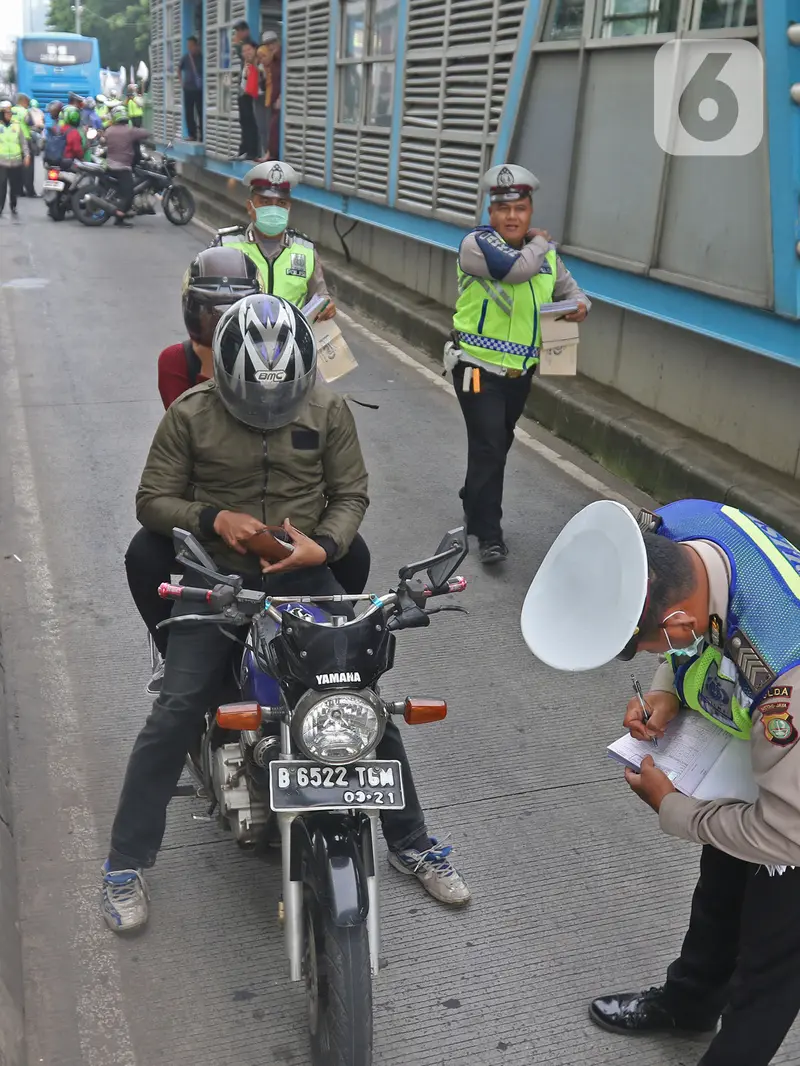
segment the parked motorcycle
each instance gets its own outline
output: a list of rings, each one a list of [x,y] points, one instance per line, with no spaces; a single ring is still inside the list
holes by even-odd
[[[188,224],[194,216],[196,208],[193,196],[189,189],[176,181],[177,170],[175,160],[164,154],[144,151],[142,160],[133,167],[134,194],[131,209],[135,215],[155,214],[156,199],[160,198],[162,207],[167,218],[172,224],[179,226]],[[92,183],[75,191],[72,198],[72,208],[75,215],[85,226],[101,226],[119,210],[118,189],[117,181],[113,170],[104,170]]]
[[[380,811],[405,807],[401,763],[373,756],[391,715],[402,715],[409,724],[429,723],[446,717],[445,700],[407,698],[393,703],[383,696],[378,681],[393,667],[397,630],[429,626],[432,613],[464,610],[451,604],[426,610],[428,599],[465,589],[465,579],[452,577],[469,551],[464,527],[447,532],[434,556],[400,569],[398,587],[385,595],[280,599],[243,588],[242,578],[218,573],[214,563],[190,532],[174,529],[179,565],[208,587],[162,584],[161,597],[205,605],[202,613],[175,616],[161,624],[202,623],[248,629],[236,676],[240,701],[223,705],[209,715],[199,751],[186,761],[195,784],[178,792],[208,797],[211,810],[242,847],[281,842],[282,898],[280,907],[291,981],[305,981],[313,1066],[372,1066],[372,976],[378,975],[380,922],[376,839]],[[356,618],[328,614],[322,605],[331,601],[369,604]]]
[[[45,164],[45,176],[42,195],[49,215],[53,221],[61,222],[72,210],[73,196],[76,191],[89,185],[92,179],[104,173],[106,167],[99,161],[105,156],[105,149],[99,145],[96,130],[88,130],[87,138],[92,146],[93,162],[76,160],[72,162],[70,169]]]

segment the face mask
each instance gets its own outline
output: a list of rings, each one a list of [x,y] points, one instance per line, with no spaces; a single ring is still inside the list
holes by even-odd
[[[669,655],[680,657],[693,657],[698,654],[704,642],[704,637],[696,635],[692,629],[693,641],[688,647],[676,648],[672,645],[668,632],[664,626],[665,634],[669,648]],[[664,620],[665,624],[670,618],[683,613],[681,611],[676,611],[667,616]]]
[[[288,209],[275,206],[256,207],[256,227],[264,234],[268,236],[275,236],[283,232],[288,225],[289,215]]]

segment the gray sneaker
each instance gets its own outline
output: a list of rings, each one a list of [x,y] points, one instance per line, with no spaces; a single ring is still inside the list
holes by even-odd
[[[154,667],[151,677],[145,688],[147,694],[153,696],[158,696],[161,690],[165,669],[164,661],[159,655],[159,661]]]
[[[389,852],[389,863],[397,870],[407,875],[416,876],[428,893],[434,898],[444,903],[455,906],[464,906],[471,900],[471,894],[464,880],[449,860],[452,846],[440,846],[436,838],[431,837],[431,848],[421,852],[412,848],[397,852]]]
[[[102,887],[102,907],[104,919],[109,927],[116,933],[123,933],[133,931],[144,926],[148,918],[148,890],[141,871],[137,869],[109,871],[108,859],[102,869],[103,876]]]

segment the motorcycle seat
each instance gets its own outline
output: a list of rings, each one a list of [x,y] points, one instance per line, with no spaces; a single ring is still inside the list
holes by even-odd
[[[100,173],[105,171],[105,167],[101,164],[87,161],[78,161],[75,165],[78,169],[87,173]]]

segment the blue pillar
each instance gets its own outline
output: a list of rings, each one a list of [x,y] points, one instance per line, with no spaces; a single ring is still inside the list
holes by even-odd
[[[397,11],[398,20],[392,121],[388,197],[389,204],[394,207],[397,197],[397,193],[402,120],[404,80],[406,57],[408,17],[408,0],[398,0]]]
[[[792,102],[790,94],[791,86],[800,82],[800,47],[790,44],[786,31],[791,22],[800,22],[800,0],[768,0],[763,5],[763,29],[769,146],[771,221],[772,226],[775,309],[779,314],[795,318],[800,317],[800,259],[796,246],[800,238],[800,106]]]

